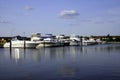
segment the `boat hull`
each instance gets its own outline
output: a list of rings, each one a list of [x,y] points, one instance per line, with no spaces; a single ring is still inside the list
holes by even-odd
[[[20,41],[14,42],[15,41],[11,42],[11,47],[14,48],[36,48],[36,47],[39,43],[38,42],[26,41],[24,44],[24,41]],[[5,43],[4,46],[4,47],[8,47],[9,49],[10,45],[10,41],[9,43]]]
[[[45,47],[55,47],[63,45],[59,43],[49,42],[42,42],[38,45],[37,46],[36,48]]]
[[[82,45],[94,45],[99,43],[96,42],[86,42],[88,41],[84,42],[83,41]]]

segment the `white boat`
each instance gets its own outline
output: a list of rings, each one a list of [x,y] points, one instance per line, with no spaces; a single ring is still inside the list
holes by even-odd
[[[41,34],[39,33],[35,33],[31,35],[31,41],[41,41],[42,39]]]
[[[70,37],[70,45],[75,46],[80,46],[81,45],[81,41],[79,36],[77,35],[73,35],[71,36]]]
[[[45,40],[44,38],[42,42],[41,40],[39,46],[38,44],[36,48],[45,47],[54,47],[62,45],[55,39],[51,38],[45,38]]]
[[[100,39],[96,39],[96,42],[99,44],[105,44],[105,41],[101,41]]]
[[[25,48],[23,47],[28,48],[35,48],[39,43],[40,42],[30,41],[18,40],[11,40],[11,47],[14,48]],[[8,42],[4,44],[4,47],[10,47],[10,42]]]
[[[97,41],[92,38],[88,39],[87,40],[83,38],[82,41],[82,45],[93,45],[98,44]]]
[[[61,46],[69,46],[70,45],[70,41],[69,38],[68,38],[64,35],[58,35],[60,36],[56,36],[57,41],[61,43]]]
[[[27,40],[18,40],[16,37],[11,40],[11,47],[14,48],[36,48],[36,47],[40,42],[40,38],[41,40],[40,34],[37,33],[33,35],[32,34],[31,41]],[[4,44],[4,47],[10,47],[10,42],[8,42]]]

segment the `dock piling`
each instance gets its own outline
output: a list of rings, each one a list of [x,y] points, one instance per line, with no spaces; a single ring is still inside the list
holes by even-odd
[[[10,53],[12,50],[12,41],[10,39]]]
[[[24,49],[26,49],[26,42],[24,37]]]

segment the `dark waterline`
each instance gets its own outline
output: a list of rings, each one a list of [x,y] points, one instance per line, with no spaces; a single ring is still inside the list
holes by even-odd
[[[50,48],[30,49],[25,49],[27,50],[16,48],[12,49],[11,53],[9,48],[0,48],[0,80],[120,80],[120,44],[108,44],[106,45],[101,45],[85,46],[81,47],[77,46],[57,47]]]

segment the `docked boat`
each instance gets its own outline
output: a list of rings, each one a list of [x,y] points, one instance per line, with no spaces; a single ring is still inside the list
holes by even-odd
[[[55,39],[51,38],[47,38],[43,39],[43,41],[40,41],[39,46],[38,44],[36,48],[45,47],[53,47],[60,46],[62,44],[60,43]]]
[[[98,42],[92,38],[88,39],[84,39],[83,37],[82,41],[82,45],[93,45],[98,44]]]
[[[18,40],[11,40],[11,44],[10,42],[5,43],[4,46],[5,47],[10,47],[10,43],[11,45],[11,47],[14,48],[35,48],[39,43],[40,42],[30,41]]]
[[[28,40],[20,40],[16,37],[11,40],[11,41],[4,44],[4,47],[10,47],[11,46],[13,48],[36,48],[36,46],[41,42],[38,40],[42,39],[40,38],[40,34],[36,33],[38,34],[34,34],[34,37],[33,34],[30,41]]]
[[[81,45],[81,41],[79,36],[77,35],[73,35],[71,36],[70,37],[70,45],[75,46],[80,46]]]
[[[35,33],[31,35],[31,41],[41,41],[42,39],[41,34],[39,33]]]
[[[105,44],[105,41],[101,41],[100,39],[96,39],[96,42],[99,44]]]
[[[57,41],[62,44],[60,45],[62,46],[69,46],[70,45],[70,41],[69,38],[64,35],[58,35],[60,36],[56,36]]]

